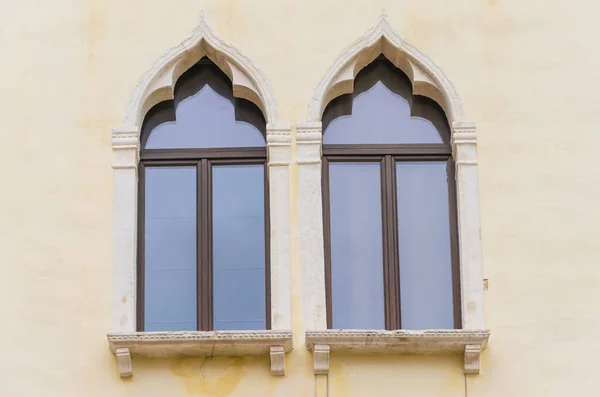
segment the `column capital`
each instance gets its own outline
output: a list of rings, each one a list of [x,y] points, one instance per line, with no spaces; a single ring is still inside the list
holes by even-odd
[[[287,167],[290,163],[292,158],[291,147],[291,125],[287,124],[270,124],[267,125],[267,134],[268,162],[268,167],[274,167],[283,166]]]
[[[271,147],[272,146],[287,145],[291,145],[291,130],[292,128],[290,124],[286,124],[280,123],[277,124],[269,123],[266,130],[267,140],[267,146]]]
[[[465,166],[477,166],[477,153],[476,148],[477,142],[476,125],[472,122],[454,122],[452,126],[452,148],[456,167]]]
[[[298,123],[296,126],[296,141],[300,144],[305,144],[316,143],[321,144],[322,140],[322,124],[319,120],[319,122],[312,122]]]
[[[131,127],[120,127],[112,130],[112,137],[113,165],[112,163],[113,169],[137,169],[137,165],[139,158],[139,129],[135,126]]]
[[[296,126],[296,140],[298,148],[298,165],[321,164],[322,142],[322,122],[308,122],[306,123],[298,123]]]
[[[467,145],[474,145],[477,143],[476,132],[476,127],[475,123],[471,122],[454,122],[452,126],[452,142],[453,146],[469,144]]]
[[[112,146],[113,150],[120,149],[130,149],[132,148],[137,150],[139,147],[139,135],[140,129],[136,126],[125,126],[112,129]]]

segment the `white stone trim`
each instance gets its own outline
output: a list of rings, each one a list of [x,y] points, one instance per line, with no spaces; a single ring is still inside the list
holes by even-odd
[[[132,357],[181,357],[246,356],[267,355],[271,356],[271,370],[274,375],[283,375],[285,371],[285,360],[284,355],[292,350],[292,331],[213,331],[209,332],[197,331],[187,331],[185,332],[153,332],[109,333],[107,337],[110,350],[116,355],[120,376],[124,377],[133,376],[132,363]]]
[[[321,180],[321,152],[322,146],[321,121],[298,124],[296,130],[298,174],[298,181],[300,232],[301,256],[303,279],[303,291],[304,323],[306,329],[314,330],[327,329],[327,323],[325,284],[322,201]]]
[[[382,54],[409,77],[412,83],[414,94],[426,96],[437,102],[445,111],[450,123],[464,119],[461,102],[452,84],[432,60],[407,43],[400,35],[395,32],[387,20],[383,11],[376,27],[344,50],[328,70],[315,89],[313,96],[308,108],[308,121],[320,121],[326,105],[333,99],[343,94],[352,93],[354,88],[354,79],[360,70],[369,64],[378,56]]]
[[[173,99],[175,84],[178,78],[202,57],[207,56],[230,78],[233,84],[233,95],[253,102],[261,109],[268,123],[277,123],[277,105],[271,88],[261,71],[254,66],[250,60],[230,44],[216,36],[207,24],[205,14],[202,12],[199,24],[194,30],[190,36],[161,56],[142,77],[135,88],[130,102],[127,107],[125,119],[123,124],[129,126],[139,126],[148,110],[156,104],[162,101]]]
[[[490,334],[488,330],[425,330],[421,331],[403,330],[386,331],[382,330],[326,330],[324,331],[307,331],[305,338],[306,349],[313,352],[315,373],[328,374],[329,353],[378,354],[390,353],[395,354],[433,354],[464,353],[464,373],[480,373],[480,352],[487,347]]]
[[[270,231],[270,262],[271,284],[271,330],[287,330],[292,328],[291,309],[291,282],[290,263],[291,259],[290,248],[289,181],[289,165],[292,159],[291,146],[291,125],[279,125],[267,124],[267,138],[269,185]]]
[[[137,127],[114,129],[112,135],[113,163],[113,313],[112,330],[116,332],[136,331],[136,266],[137,224],[137,170],[139,155],[139,143]]]
[[[312,330],[326,330],[326,320],[321,179],[321,141],[322,129],[320,120],[324,109],[330,100],[340,95],[353,92],[354,79],[360,70],[382,53],[412,80],[414,94],[430,97],[442,106],[451,125],[453,149],[456,171],[461,284],[462,326],[464,330],[485,329],[483,302],[484,287],[481,250],[476,137],[475,124],[465,120],[460,100],[450,81],[430,59],[408,44],[394,32],[383,13],[377,26],[345,50],[332,65],[316,88],[308,109],[308,123],[297,124],[299,183],[299,196],[300,228],[304,291],[305,328]]]
[[[463,121],[455,121],[452,125],[452,143],[456,172],[457,210],[458,220],[460,268],[461,272],[462,322],[464,329],[485,329],[484,306],[484,289],[485,283],[483,273],[481,245],[479,201],[478,167],[476,142],[476,128],[474,123]]]
[[[208,26],[203,15],[200,23],[191,36],[165,54],[146,72],[133,92],[123,125],[112,130],[114,187],[113,214],[113,312],[112,331],[119,333],[132,333],[136,331],[136,261],[137,199],[137,171],[139,156],[139,139],[141,124],[146,111],[158,102],[173,98],[173,88],[177,78],[202,57],[206,55],[228,75],[233,83],[234,96],[244,98],[253,102],[262,110],[267,122],[267,140],[270,207],[271,329],[275,331],[291,329],[289,189],[289,165],[291,161],[291,126],[277,123],[277,108],[271,89],[263,75],[252,64],[249,60],[233,47],[217,37]],[[123,350],[118,363],[126,363],[127,354]],[[137,350],[127,347],[134,355]],[[141,342],[147,341],[143,336],[139,336]]]

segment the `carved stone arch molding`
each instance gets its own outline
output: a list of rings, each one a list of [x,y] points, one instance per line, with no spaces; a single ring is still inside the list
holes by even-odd
[[[383,12],[376,26],[344,51],[331,66],[315,89],[308,107],[308,122],[297,124],[299,179],[300,228],[303,275],[305,322],[307,330],[307,347],[326,345],[333,349],[334,344],[312,337],[313,332],[325,333],[334,331],[327,331],[325,289],[321,176],[322,130],[321,117],[328,103],[336,97],[353,92],[355,76],[381,54],[407,75],[412,83],[414,94],[429,97],[440,105],[445,112],[451,126],[453,153],[456,169],[457,194],[461,280],[462,330],[453,331],[458,335],[476,330],[481,331],[485,330],[484,315],[484,286],[481,249],[476,136],[475,124],[465,118],[460,100],[452,84],[433,61],[408,43],[392,29]],[[462,344],[465,357],[465,373],[479,372],[479,353],[487,344],[487,336],[484,342],[473,343],[465,338]],[[349,342],[364,345],[364,341]],[[338,332],[338,341],[344,339]],[[408,351],[419,352],[418,347]]]
[[[242,347],[246,341],[253,349],[240,350],[235,354],[261,354],[270,352],[272,360],[272,373],[283,374],[283,354],[291,349],[290,247],[289,202],[289,165],[291,161],[291,126],[278,123],[277,106],[271,88],[263,74],[253,65],[251,61],[231,45],[219,38],[209,27],[203,12],[200,22],[191,35],[160,57],[142,77],[134,89],[122,126],[112,129],[113,169],[114,173],[113,228],[113,302],[112,333],[108,335],[112,350],[117,356],[122,376],[131,376],[130,348],[132,353],[140,350],[151,355],[159,355],[163,352],[139,347],[148,339],[136,332],[136,260],[137,206],[137,173],[139,158],[141,128],[146,112],[155,104],[174,98],[174,87],[178,78],[204,56],[212,60],[232,81],[234,96],[246,99],[256,104],[263,113],[267,124],[267,145],[270,213],[271,331],[257,331],[251,334],[242,332],[226,331],[209,332],[212,335],[193,335],[189,338],[203,341],[232,340]],[[167,336],[163,339],[171,341],[170,345],[183,343],[178,336]],[[115,340],[135,341],[131,345],[115,347]],[[171,346],[163,351],[177,351],[177,346]],[[201,354],[202,348],[196,347]],[[256,335],[260,336],[257,343]]]
[[[328,70],[316,88],[308,108],[308,122],[319,122],[326,106],[333,99],[341,95],[352,93],[354,89],[354,80],[357,74],[380,55],[384,56],[407,75],[411,81],[414,94],[428,97],[438,103],[444,110],[450,123],[465,120],[460,100],[452,84],[432,60],[404,41],[404,39],[393,30],[383,12],[376,27],[346,49]]]
[[[206,14],[202,13],[200,23],[190,36],[161,56],[143,76],[135,88],[130,102],[127,108],[124,122],[125,126],[140,126],[147,111],[156,103],[174,98],[174,86],[180,76],[205,55],[222,70],[230,79],[233,85],[233,95],[250,101],[257,105],[262,111],[267,123],[277,123],[277,106],[271,89],[264,76],[252,63],[248,58],[243,55],[234,47],[216,36],[206,22]]]

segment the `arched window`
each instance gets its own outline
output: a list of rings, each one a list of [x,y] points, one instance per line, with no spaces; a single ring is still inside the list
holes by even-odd
[[[268,188],[266,162],[265,119],[257,106],[244,99],[234,98],[231,80],[207,58],[203,58],[179,78],[175,87],[174,100],[159,103],[147,112],[142,128],[139,174],[137,331],[244,330],[270,329]]]
[[[323,192],[327,328],[346,329],[445,329],[461,327],[457,224],[450,127],[442,109],[431,99],[413,94],[411,83],[407,76],[381,55],[355,77],[353,93],[337,97],[328,104],[323,114]]]

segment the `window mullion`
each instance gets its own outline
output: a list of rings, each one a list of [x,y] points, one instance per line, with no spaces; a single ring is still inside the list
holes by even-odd
[[[197,174],[197,285],[197,313],[198,329],[202,331],[208,331],[213,329],[212,280],[211,213],[210,215],[211,199],[211,166],[209,160],[203,159],[198,163]]]
[[[389,243],[387,213],[387,202],[386,198],[388,189],[387,184],[387,170],[386,163],[387,165],[386,157],[383,157],[380,164],[381,182],[381,194],[382,228],[382,254],[383,262],[384,296],[385,328],[389,330],[393,328],[392,320],[393,316],[390,305],[389,282],[390,276],[389,271],[390,271],[388,251]]]
[[[214,330],[214,326],[213,321],[214,317],[213,280],[213,229],[212,204],[212,165],[210,160],[205,160],[205,208],[204,212],[205,235],[205,250],[206,276],[204,280],[204,284],[206,291],[205,309],[207,326],[208,330]]]
[[[197,241],[196,246],[197,266],[196,270],[197,280],[196,290],[197,298],[197,303],[196,307],[197,311],[197,330],[203,330],[203,296],[203,292],[204,290],[202,285],[203,273],[202,260],[203,246],[202,239],[203,235],[202,224],[202,194],[204,190],[202,187],[202,162],[198,162],[196,174],[197,178],[196,189],[196,197],[197,201],[196,206],[196,239]]]
[[[390,279],[391,291],[391,298],[395,304],[396,320],[394,327],[396,329],[402,329],[401,314],[400,279],[399,250],[398,227],[398,215],[396,169],[396,164],[395,159],[391,156],[387,156],[389,169],[389,175],[388,177],[390,190],[389,209],[388,217],[390,224],[390,237],[391,239],[390,262],[392,266],[392,278]]]
[[[397,226],[396,196],[395,177],[395,162],[392,156],[388,155],[383,158],[381,163],[382,213],[383,245],[384,275],[384,290],[386,321],[386,329],[401,329],[399,278]]]

